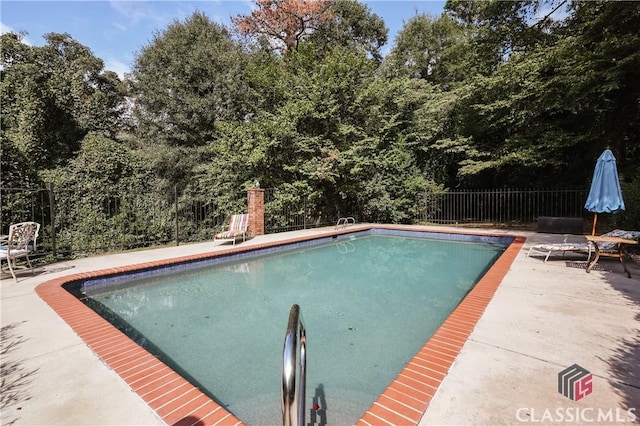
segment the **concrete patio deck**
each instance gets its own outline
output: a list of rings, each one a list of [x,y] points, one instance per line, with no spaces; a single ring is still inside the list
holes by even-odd
[[[468,229],[475,233],[489,232],[526,236],[527,240],[426,411],[420,425],[459,424],[574,423],[615,424],[640,421],[640,267],[632,262],[627,264],[634,278],[627,278],[618,261],[605,259],[600,261],[598,270],[585,274],[583,257],[569,253],[564,259],[552,256],[545,264],[542,257],[526,257],[528,248],[535,243],[559,241],[558,235]],[[35,288],[46,281],[71,274],[180,256],[221,250],[220,245],[203,243],[85,258],[38,267],[35,276],[22,270],[16,283],[7,275],[1,276],[1,321],[4,333],[2,353],[3,379],[1,424],[32,425],[155,425],[164,423],[118,375],[104,364],[72,330],[35,292]],[[577,402],[558,393],[558,372],[576,363],[593,374],[593,392]],[[330,231],[325,228],[256,237],[242,246]],[[448,228],[438,227],[429,229],[445,232]]]

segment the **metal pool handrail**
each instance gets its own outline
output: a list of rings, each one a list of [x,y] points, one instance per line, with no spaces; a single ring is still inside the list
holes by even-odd
[[[339,218],[336,224],[335,229],[337,230],[342,223],[343,227],[344,228],[345,228],[350,224],[355,224],[356,223],[355,218],[351,217],[345,217],[347,218],[341,217],[343,218]]]
[[[282,387],[281,391],[282,399],[282,404],[283,426],[304,426],[305,422],[306,370],[306,331],[301,317],[300,308],[296,303],[291,308],[284,342],[282,372]],[[299,366],[300,364],[299,388],[296,394],[296,374],[297,368],[296,363],[298,343],[299,338],[300,358]]]

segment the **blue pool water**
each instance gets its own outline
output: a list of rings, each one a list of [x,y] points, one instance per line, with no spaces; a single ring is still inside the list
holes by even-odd
[[[247,424],[281,424],[280,381],[283,340],[291,304],[300,305],[308,337],[307,408],[317,401],[325,411],[327,424],[354,424],[415,354],[504,250],[506,245],[389,235],[360,234],[353,236],[257,256],[240,256],[232,261],[108,285],[85,285],[83,290],[89,298],[87,303],[210,395]]]

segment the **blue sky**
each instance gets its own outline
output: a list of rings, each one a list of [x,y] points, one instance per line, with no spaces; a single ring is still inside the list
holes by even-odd
[[[196,10],[204,13],[214,21],[229,26],[231,16],[250,13],[253,4],[251,0],[175,1],[127,1],[121,0],[99,1],[59,1],[3,0],[0,4],[0,31],[28,32],[24,42],[38,47],[44,44],[43,35],[50,32],[67,33],[84,45],[90,48],[94,55],[105,61],[105,67],[116,72],[122,76],[131,69],[137,52],[151,41],[155,32],[161,31],[174,20],[183,21]],[[402,28],[402,24],[417,13],[427,13],[437,16],[442,12],[445,2],[426,0],[417,1],[365,0],[371,11],[381,17],[389,30],[389,42],[382,52],[385,53],[392,46],[396,33]]]

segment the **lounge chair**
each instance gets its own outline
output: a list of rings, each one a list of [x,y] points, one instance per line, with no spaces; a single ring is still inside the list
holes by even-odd
[[[241,235],[244,243],[248,229],[248,214],[238,214],[236,215],[231,215],[228,227],[226,231],[220,233],[214,234],[214,241],[233,241],[233,245],[235,246],[236,241]]]
[[[567,238],[566,235],[564,241],[560,243],[547,243],[537,244],[529,248],[527,255],[528,258],[532,253],[532,251],[539,252],[546,254],[544,261],[546,263],[552,253],[562,253],[562,257],[567,252],[582,253],[587,254],[587,263],[590,259],[593,250],[591,244],[585,243],[567,242]]]
[[[0,247],[0,266],[2,260],[6,259],[11,273],[17,283],[17,279],[14,270],[16,259],[24,257],[33,274],[33,269],[28,255],[36,249],[36,242],[39,232],[40,224],[33,222],[23,222],[10,225],[8,237],[2,239]]]

